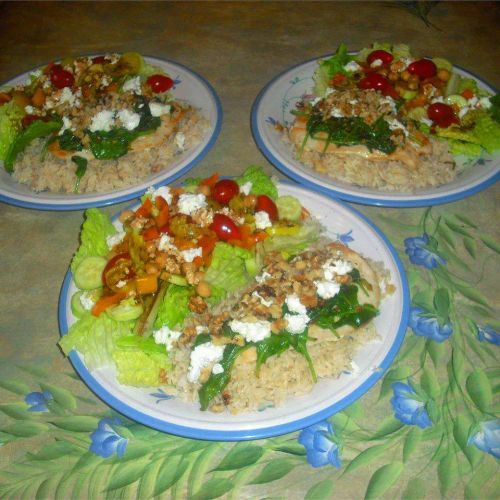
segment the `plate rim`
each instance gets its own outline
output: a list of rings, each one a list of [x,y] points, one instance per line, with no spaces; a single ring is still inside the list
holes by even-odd
[[[145,54],[141,54],[145,60],[154,60],[179,67],[203,85],[213,100],[215,107],[216,117],[213,130],[202,150],[193,159],[172,175],[150,184],[156,188],[174,181],[192,169],[205,157],[215,144],[220,134],[223,121],[223,110],[220,98],[211,83],[203,76],[196,71],[183,64],[173,60]],[[104,207],[132,200],[140,195],[145,189],[139,188],[119,196],[110,196],[102,200],[84,201],[73,203],[65,201],[61,203],[37,202],[35,192],[27,194],[34,199],[29,201],[3,192],[0,185],[0,201],[10,205],[29,209],[55,211],[65,211],[80,210],[93,207]],[[45,63],[18,74],[1,83],[0,87],[7,85],[13,80],[41,68],[49,63]],[[74,57],[92,57],[98,53],[82,54]],[[124,189],[133,189],[132,185]],[[55,57],[56,61],[61,59]]]
[[[322,59],[331,57],[333,53],[308,59],[300,63],[292,65],[273,77],[258,93],[251,107],[251,130],[254,141],[259,149],[273,165],[285,174],[300,184],[311,189],[345,201],[371,206],[401,208],[415,208],[449,203],[469,197],[487,188],[500,180],[500,166],[488,177],[476,185],[452,194],[444,194],[436,196],[430,195],[425,195],[420,199],[407,200],[379,198],[375,196],[366,196],[344,192],[337,189],[320,185],[304,177],[293,168],[284,163],[281,158],[273,153],[266,144],[259,132],[259,122],[257,118],[262,100],[271,87],[282,77],[293,70]],[[453,64],[453,66],[478,80],[494,91],[498,93],[497,89],[483,78],[459,65]]]
[[[85,366],[81,358],[75,351],[71,351],[68,357],[76,372],[84,383],[108,406],[136,422],[166,433],[188,438],[215,441],[241,441],[268,438],[301,430],[335,414],[348,406],[368,392],[383,376],[392,364],[405,338],[409,320],[410,305],[410,295],[408,282],[404,266],[396,250],[386,235],[370,218],[344,202],[326,195],[322,193],[322,197],[346,210],[366,224],[378,235],[393,261],[398,272],[402,287],[401,294],[402,303],[400,319],[392,345],[376,369],[361,385],[337,402],[311,415],[287,423],[254,429],[230,430],[226,431],[196,428],[174,424],[148,415],[131,407],[112,394],[99,383]],[[58,305],[58,314],[59,332],[61,337],[67,333],[68,327],[68,319],[66,313],[67,298],[72,278],[72,271],[68,268],[60,290]],[[309,190],[306,187],[285,181],[280,181],[301,190]]]

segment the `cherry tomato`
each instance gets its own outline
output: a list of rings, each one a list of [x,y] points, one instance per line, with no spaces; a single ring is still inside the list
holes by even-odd
[[[437,102],[430,105],[427,110],[427,115],[438,127],[445,128],[449,126],[454,123],[458,123],[458,120],[456,116],[452,107],[446,104]]]
[[[216,234],[220,240],[227,241],[233,239],[240,239],[240,231],[238,227],[232,219],[226,215],[218,213],[214,215],[213,221],[210,227]]]
[[[377,73],[372,73],[367,76],[358,82],[358,87],[362,89],[373,89],[382,91],[385,88],[390,84],[387,78]]]
[[[93,58],[92,59],[92,63],[95,64],[102,64],[106,61],[106,57],[102,55],[101,56],[97,56]]]
[[[160,93],[165,92],[172,88],[174,84],[173,80],[165,75],[156,74],[149,77],[146,82],[151,88],[154,93]]]
[[[270,220],[274,221],[278,220],[278,210],[276,205],[272,199],[266,195],[259,195],[257,198],[255,210],[258,211],[264,211],[268,213]]]
[[[410,64],[407,69],[410,74],[415,75],[422,79],[434,77],[437,73],[437,68],[435,64],[431,60],[427,59],[421,59],[416,61],[415,61]]]
[[[211,193],[214,200],[223,205],[227,205],[231,199],[235,197],[239,192],[239,187],[237,183],[233,180],[229,179],[222,179],[217,182],[213,187]]]
[[[65,69],[61,65],[53,65],[50,71],[50,78],[52,83],[56,88],[60,89],[73,86],[75,80],[73,74]]]
[[[102,276],[103,284],[111,289],[117,291],[119,288],[115,285],[120,281],[127,281],[134,277],[135,273],[132,268],[132,262],[130,254],[127,251],[116,255],[108,261],[103,271]]]
[[[367,56],[367,62],[370,67],[372,63],[377,60],[381,60],[382,61],[382,65],[380,66],[386,66],[390,64],[393,60],[394,59],[393,55],[386,51],[382,50],[376,50],[372,52]]]

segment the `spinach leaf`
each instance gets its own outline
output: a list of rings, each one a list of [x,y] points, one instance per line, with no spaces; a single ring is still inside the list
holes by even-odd
[[[76,174],[77,179],[75,185],[74,192],[78,192],[81,178],[83,177],[86,171],[88,162],[85,158],[76,155],[71,157],[71,160],[77,165]]]
[[[35,139],[47,136],[58,130],[62,127],[62,121],[53,118],[51,121],[47,121],[37,120],[31,123],[28,127],[18,134],[10,146],[4,162],[4,167],[10,174],[14,169],[14,163],[18,155],[23,152],[30,142],[31,142]]]
[[[71,132],[73,131],[66,129],[58,138],[60,149],[67,151],[80,151],[83,149],[83,145],[80,139]]]
[[[308,120],[306,127],[307,133],[303,145],[304,146],[309,137],[319,140],[324,140],[325,144],[325,152],[329,144],[345,145],[346,146],[363,144],[371,150],[376,149],[388,154],[393,152],[397,147],[391,139],[391,131],[387,122],[381,117],[371,125],[367,124],[361,117],[329,117],[325,119],[319,112],[313,112]],[[318,134],[326,134],[326,139]]]
[[[140,121],[137,127],[132,132],[147,132],[157,129],[161,124],[161,118],[152,116],[149,106],[148,101],[144,97],[140,97],[135,107],[134,111],[140,115]]]
[[[492,105],[489,111],[492,117],[496,122],[500,123],[500,94],[497,94],[489,99]]]
[[[258,376],[260,368],[271,356],[278,355],[290,348],[290,340],[289,336],[280,334],[277,335],[273,334],[261,341],[255,344],[257,353],[256,372]]]
[[[352,285],[342,285],[338,294],[327,300],[323,306],[313,309],[309,314],[311,321],[323,328],[334,330],[342,326],[347,325],[358,327],[370,320],[378,314],[377,308],[370,304],[366,304],[360,305],[357,296],[358,286]]]
[[[219,394],[227,385],[230,379],[230,373],[233,365],[238,355],[253,344],[247,344],[243,346],[239,346],[234,344],[227,344],[224,350],[223,357],[220,363],[224,370],[222,373],[215,374],[211,373],[208,379],[199,390],[200,409],[203,411],[207,409],[211,400]]]

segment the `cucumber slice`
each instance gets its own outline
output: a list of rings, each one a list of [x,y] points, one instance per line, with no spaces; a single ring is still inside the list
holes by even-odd
[[[187,286],[188,284],[186,278],[180,275],[172,275],[168,278],[168,282],[169,282],[176,285],[183,286]]]
[[[134,302],[133,299],[126,299],[117,305],[110,308],[106,311],[109,316],[113,319],[117,321],[129,321],[134,320],[140,317],[144,311],[143,306]]]
[[[78,291],[73,294],[73,295],[70,303],[72,312],[75,317],[80,318],[85,315],[87,311],[83,306],[81,300],[81,296],[82,296],[84,292],[82,291]]]
[[[279,217],[280,219],[284,219],[292,221],[296,221],[300,219],[302,212],[302,206],[300,202],[295,197],[288,195],[280,196],[276,201],[276,205],[278,209]]]
[[[460,108],[467,106],[467,100],[462,96],[457,94],[453,94],[448,96],[445,98],[445,103],[450,104],[455,104]]]
[[[102,286],[102,273],[107,263],[105,258],[97,256],[91,256],[83,259],[74,272],[74,281],[77,287],[83,290],[91,290]]]

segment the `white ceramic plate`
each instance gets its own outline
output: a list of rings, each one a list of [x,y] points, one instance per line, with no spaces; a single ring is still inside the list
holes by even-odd
[[[317,61],[331,56],[327,55],[317,59],[311,60],[290,68],[276,77],[264,87],[253,104],[251,120],[253,136],[258,146],[272,164],[298,182],[308,187],[325,192],[344,200],[370,205],[400,207],[414,207],[440,204],[455,201],[474,194],[500,179],[500,155],[490,155],[472,162],[453,182],[436,188],[428,188],[420,189],[413,193],[395,192],[386,192],[337,181],[306,166],[296,159],[290,147],[281,140],[280,135],[274,127],[277,122],[287,125],[293,121],[292,111],[305,94],[311,93],[313,86],[313,74],[317,67]],[[476,79],[481,87],[495,95],[495,90],[479,78],[456,66],[455,71],[464,76]]]
[[[392,245],[376,226],[361,214],[340,202],[301,187],[284,184],[279,184],[280,194],[290,194],[300,199],[303,205],[324,224],[331,239],[342,241],[365,256],[383,263],[390,273],[391,281],[396,286],[396,292],[381,303],[379,316],[374,320],[381,340],[370,343],[359,349],[354,360],[359,369],[350,374],[343,374],[339,379],[321,379],[309,395],[292,398],[283,406],[235,416],[225,413],[218,414],[200,411],[197,404],[189,404],[168,396],[168,389],[153,388],[143,389],[124,386],[117,383],[112,367],[89,372],[79,354],[75,352],[70,353],[70,359],[75,369],[90,388],[106,403],[128,417],[148,426],[170,433],[192,438],[216,440],[241,440],[262,438],[291,432],[311,425],[343,409],[365,393],[377,382],[393,361],[404,338],[409,308],[409,294],[404,269]],[[69,270],[62,285],[59,306],[59,324],[63,336],[75,319],[71,313],[70,298],[77,289],[72,281],[72,275]]]
[[[125,188],[103,193],[70,194],[45,192],[35,193],[26,186],[15,181],[3,168],[3,162],[0,162],[0,201],[19,206],[44,210],[73,210],[119,203],[136,198],[150,186],[158,187],[176,179],[191,169],[204,157],[214,144],[220,131],[222,120],[222,110],[219,99],[211,85],[202,77],[186,67],[174,62],[151,57],[144,57],[147,62],[161,68],[171,76],[175,83],[172,92],[176,99],[188,101],[191,105],[199,109],[209,123],[209,128],[202,140],[196,147],[186,151],[171,162],[169,166],[158,173],[148,176],[140,184]],[[22,83],[26,81],[31,70],[1,85],[10,86]]]

